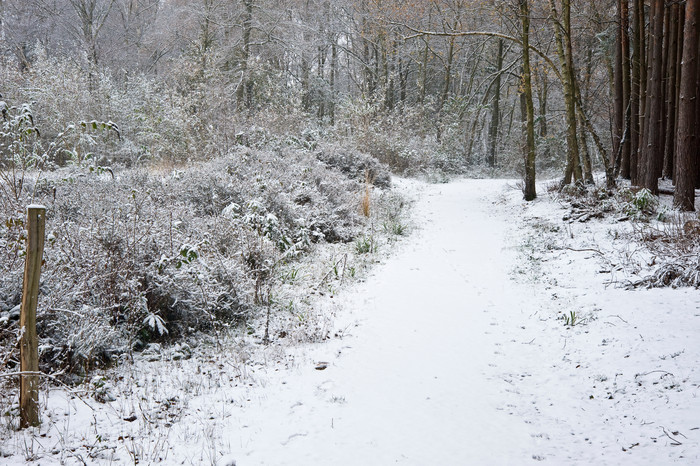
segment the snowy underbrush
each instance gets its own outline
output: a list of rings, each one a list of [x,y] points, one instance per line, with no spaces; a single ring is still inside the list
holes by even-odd
[[[261,317],[268,322],[263,331],[249,330],[269,341],[269,315],[283,309],[304,328],[299,338],[314,339],[305,311],[295,312],[295,302],[280,298],[283,287],[294,282],[309,286],[300,276],[299,263],[318,260],[318,254],[337,243],[346,250],[344,257],[332,252],[327,264],[334,278],[350,279],[359,266],[355,264],[356,239],[380,242],[381,226],[402,210],[394,205],[388,214],[382,203],[402,203],[395,195],[351,179],[331,164],[325,164],[306,151],[288,149],[272,152],[243,147],[225,157],[175,168],[134,169],[114,172],[71,167],[44,174],[38,180],[28,175],[23,196],[14,202],[6,199],[0,233],[2,254],[0,262],[0,357],[9,372],[18,369],[17,332],[25,249],[24,204],[43,203],[47,208],[46,240],[38,314],[41,369],[47,373],[61,369],[72,383],[81,380],[91,369],[120,360],[122,356],[162,342],[192,344],[200,332],[215,336],[230,327],[245,328]],[[368,203],[367,218],[362,213],[362,204]]]
[[[278,154],[242,149],[229,157],[175,170],[127,171],[111,175],[79,172],[54,174],[47,183],[58,188],[44,199],[50,214],[39,312],[42,372],[40,399],[41,427],[19,431],[16,377],[0,379],[0,456],[15,465],[37,460],[43,464],[140,463],[228,464],[221,454],[234,448],[220,426],[254,400],[277,372],[309,364],[305,343],[344,339],[353,330],[335,321],[337,295],[348,284],[365,279],[367,272],[409,229],[407,200],[401,193],[351,181],[306,152],[292,151]],[[14,344],[18,328],[13,310],[3,312],[1,321],[7,372],[17,371]],[[3,277],[1,297],[6,298],[21,282],[20,271],[12,269],[16,282]],[[14,264],[20,262],[22,251],[17,250]],[[108,361],[110,366],[93,367]]]
[[[339,109],[338,123],[329,137],[345,146],[355,147],[358,151],[367,153],[389,167],[395,173],[405,176],[423,177],[433,181],[445,181],[449,175],[465,173],[469,163],[464,156],[462,148],[455,149],[448,138],[441,141],[436,137],[439,125],[432,105],[428,104],[421,107],[398,106],[392,110],[386,110],[381,102],[369,102],[360,99],[344,102]]]
[[[512,326],[533,331],[522,339],[537,348],[533,366],[526,361],[519,369],[527,378],[510,377],[506,380],[518,396],[515,402],[524,416],[532,416],[534,427],[550,452],[534,459],[562,457],[559,463],[574,462],[614,464],[687,464],[697,457],[697,410],[693,408],[698,392],[697,357],[698,307],[696,289],[698,284],[692,272],[699,258],[697,219],[696,214],[682,214],[670,208],[670,196],[653,197],[646,191],[622,186],[618,191],[571,186],[562,192],[553,184],[550,191],[527,204],[513,191],[510,203],[521,220],[515,238],[518,259],[513,273],[519,282],[527,283],[541,298],[525,326],[521,321]],[[583,445],[573,453],[560,454],[562,438],[578,439]],[[525,397],[540,401],[543,380],[550,393],[536,409],[529,409]],[[558,436],[547,430],[554,418],[571,431]],[[567,389],[551,390],[558,383],[564,383]],[[667,270],[683,272],[669,276]]]
[[[562,190],[553,184],[548,191],[568,212],[562,216],[563,224],[586,223],[594,219],[608,225],[606,234],[612,236],[617,247],[614,251],[599,251],[602,260],[607,261],[610,270],[620,272],[624,277],[622,285],[633,288],[680,287],[688,286],[697,288],[700,284],[700,222],[696,213],[684,213],[673,209],[671,195],[654,196],[647,190],[624,185],[615,190],[579,185],[571,185]]]

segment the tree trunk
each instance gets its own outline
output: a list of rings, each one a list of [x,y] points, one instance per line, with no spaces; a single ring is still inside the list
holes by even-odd
[[[492,85],[493,93],[491,119],[489,127],[489,146],[488,165],[495,168],[496,162],[496,151],[499,132],[500,116],[500,108],[501,76],[503,60],[503,39],[499,38],[497,42],[496,69],[497,74]]]
[[[611,161],[614,167],[614,171],[616,175],[620,172],[621,166],[622,142],[624,127],[624,116],[623,75],[622,17],[622,4],[626,0],[617,0],[617,18],[618,24],[615,45],[615,50],[613,98],[613,111],[614,115],[613,122],[613,129]]]
[[[679,112],[677,136],[677,148],[676,185],[674,195],[674,205],[682,210],[693,211],[695,202],[695,189],[698,173],[699,141],[698,116],[699,84],[698,43],[699,39],[698,26],[700,19],[698,8],[700,0],[686,0],[685,12],[684,41],[680,82]]]
[[[333,33],[331,47],[331,59],[330,70],[329,85],[331,94],[329,104],[329,117],[331,126],[335,125],[336,86],[337,62],[337,43],[338,39],[336,35]]]
[[[581,131],[579,135],[579,145],[581,149],[581,152],[583,164],[583,174],[585,183],[592,185],[594,184],[594,180],[592,172],[592,168],[591,159],[585,132]],[[583,129],[585,122],[581,113],[578,114],[578,115],[580,125]]]
[[[658,176],[657,169],[659,165],[658,159],[663,157],[662,133],[663,93],[663,50],[664,0],[652,0],[652,12],[650,16],[652,23],[652,31],[650,37],[650,75],[647,87],[647,94],[644,142],[642,149],[639,178],[642,187],[649,189],[654,195],[658,194]]]
[[[534,108],[532,94],[529,36],[530,26],[530,16],[528,0],[519,0],[522,31],[521,35],[523,63],[522,92],[521,99],[524,100],[523,105],[526,114],[525,143],[523,149],[525,160],[525,176],[524,199],[530,201],[536,199],[535,172],[535,159],[536,155],[535,148],[534,123]]]
[[[622,92],[624,117],[623,118],[622,146],[620,166],[621,175],[625,178],[629,178],[631,146],[630,132],[631,118],[631,110],[630,101],[631,97],[630,66],[630,51],[629,28],[629,5],[628,0],[621,0],[621,27],[622,79]]]
[[[640,13],[641,15],[639,0],[632,0],[633,7],[631,24],[632,28],[631,80],[630,103],[630,156],[629,177],[633,185],[637,185],[637,174],[638,158],[640,143],[639,141],[640,137],[640,112],[641,90],[641,66],[643,53],[641,38],[644,29],[640,29]]]
[[[533,75],[537,83],[536,86],[538,97],[538,135],[543,146],[540,147],[542,159],[548,160],[550,155],[550,145],[548,141],[548,130],[547,113],[548,95],[549,83],[547,74],[544,67],[538,67],[538,70]]]
[[[243,46],[241,62],[241,81],[236,91],[237,102],[239,106],[244,106],[249,109],[252,107],[252,93],[253,83],[248,70],[249,66],[252,29],[252,17],[254,0],[244,0],[243,29]]]
[[[554,0],[549,0],[551,12],[554,20],[555,41],[561,69],[562,81],[564,89],[564,100],[566,113],[567,165],[563,181],[564,185],[571,183],[572,175],[575,182],[582,181],[582,174],[580,162],[577,133],[576,103],[575,98],[573,58],[570,35],[570,0],[562,0],[562,24],[556,21],[558,17]]]
[[[445,71],[442,93],[441,94],[439,104],[439,109],[438,113],[442,113],[441,112],[448,98],[451,84],[452,70],[453,63],[454,59],[455,41],[455,36],[450,36],[446,60]]]
[[[581,98],[579,86],[575,86],[577,108],[580,119],[584,122],[586,128],[593,139],[600,154],[602,162],[604,166],[606,177],[606,186],[608,189],[612,189],[616,186],[615,177],[613,171],[613,166],[605,148],[590,120],[587,116],[584,110],[582,98]]]
[[[429,49],[429,37],[425,36],[427,37],[423,37],[425,44],[422,54],[421,71],[420,76],[419,87],[418,102],[421,106],[424,103],[426,94],[428,61]]]
[[[665,143],[663,165],[663,177],[667,179],[673,179],[673,169],[675,153],[675,138],[670,136],[676,133],[676,125],[678,90],[679,84],[677,72],[678,68],[676,63],[680,62],[678,53],[679,49],[678,43],[679,37],[678,33],[680,18],[680,7],[678,3],[674,3],[670,6],[669,17],[668,44],[668,57],[666,70],[667,74],[666,93],[665,91],[666,101],[665,134],[666,134]]]
[[[648,74],[648,56],[649,50],[646,32],[646,17],[644,0],[634,0],[637,14],[636,20],[638,28],[639,40],[639,51],[638,55],[639,63],[639,80],[640,86],[639,91],[640,95],[639,100],[639,116],[638,127],[639,131],[637,141],[637,162],[634,167],[636,182],[632,181],[634,185],[640,185],[642,152],[644,143],[644,135],[646,128],[646,110]]]

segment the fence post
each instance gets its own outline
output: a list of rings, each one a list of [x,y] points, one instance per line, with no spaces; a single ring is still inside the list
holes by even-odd
[[[20,369],[22,373],[20,377],[20,428],[24,428],[39,425],[38,391],[39,387],[38,364],[38,344],[36,330],[36,315],[40,274],[44,244],[46,207],[39,205],[29,205],[27,209],[27,228],[28,234],[20,319],[20,327],[23,332],[20,345]]]

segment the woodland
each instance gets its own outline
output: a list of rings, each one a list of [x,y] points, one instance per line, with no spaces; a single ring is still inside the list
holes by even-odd
[[[403,201],[390,193],[391,174],[440,182],[455,176],[520,178],[525,200],[537,198],[536,180],[556,177],[556,189],[572,193],[630,185],[633,193],[671,194],[676,208],[692,212],[700,179],[700,68],[697,0],[86,0],[0,0],[0,324],[3,364],[16,366],[17,320],[25,242],[24,208],[33,202],[49,207],[42,295],[42,368],[58,371],[69,381],[130,351],[202,331],[214,334],[225,327],[243,325],[253,316],[291,307],[276,295],[280,284],[295,280],[289,265],[310,254],[316,244],[354,244],[358,257],[375,249],[375,235],[402,236]],[[332,261],[336,276],[351,273],[346,259]],[[300,339],[319,339],[313,332]],[[261,340],[272,339],[265,328]]]
[[[0,4],[3,85],[5,130],[4,166],[15,170],[31,164],[86,162],[101,166],[123,166],[208,159],[254,140],[256,131],[297,139],[303,147],[305,138],[347,142],[401,173],[429,165],[450,173],[478,167],[516,170],[525,176],[525,198],[534,198],[535,168],[563,167],[562,184],[593,181],[594,166],[603,166],[609,187],[617,175],[658,195],[658,178],[674,180],[676,206],[693,211],[693,187],[698,184],[697,168],[698,41],[695,1],[484,1],[440,0],[270,1],[260,0],[195,2],[103,0],[27,1],[3,0]],[[16,162],[11,155],[12,132],[40,130],[27,140]],[[42,145],[45,157],[36,161],[29,143]],[[96,137],[98,127],[117,138]]]

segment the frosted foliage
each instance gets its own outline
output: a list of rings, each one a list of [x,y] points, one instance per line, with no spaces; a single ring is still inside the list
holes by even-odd
[[[41,359],[46,364],[74,367],[90,365],[114,353],[164,338],[178,338],[197,330],[211,330],[245,320],[263,298],[260,293],[277,265],[297,260],[319,241],[351,241],[362,226],[357,210],[358,184],[324,165],[307,152],[288,150],[276,154],[243,148],[225,157],[175,170],[154,169],[128,170],[115,173],[63,169],[49,174],[36,185],[36,201],[47,205],[46,247],[39,307],[39,334],[45,344]],[[0,279],[0,310],[6,318],[0,325],[14,329],[9,313],[19,303],[24,245],[21,227],[9,222],[0,226],[3,249]]]
[[[68,127],[84,120],[115,121],[119,126],[122,137],[94,141],[89,150],[100,165],[116,164],[129,165],[150,160],[175,161],[184,161],[200,155],[198,151],[199,136],[206,136],[200,130],[200,121],[190,111],[193,105],[188,99],[168,88],[167,84],[141,75],[129,77],[127,85],[121,84],[108,69],[87,74],[80,64],[65,58],[48,57],[40,48],[36,50],[37,57],[30,70],[24,74],[16,71],[16,65],[10,62],[0,63],[0,72],[8,78],[3,84],[2,94],[6,100],[14,102],[32,102],[36,125],[40,128],[43,138],[49,141]],[[55,161],[62,166],[71,160],[68,153],[55,153]]]

